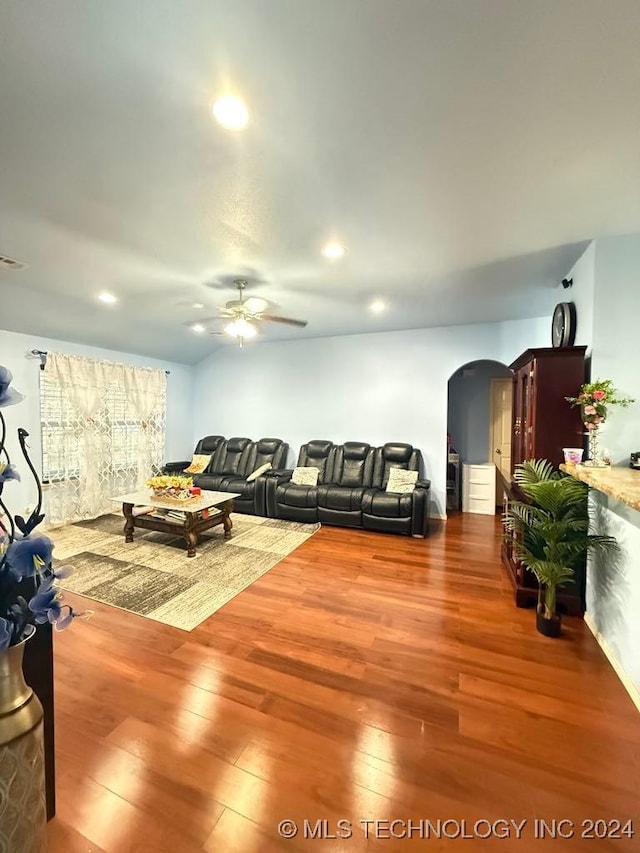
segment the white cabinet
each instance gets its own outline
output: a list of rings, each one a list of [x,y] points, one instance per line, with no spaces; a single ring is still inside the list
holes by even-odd
[[[463,464],[463,484],[462,506],[463,512],[477,513],[494,515],[496,510],[496,469],[494,463],[484,463],[480,464]]]

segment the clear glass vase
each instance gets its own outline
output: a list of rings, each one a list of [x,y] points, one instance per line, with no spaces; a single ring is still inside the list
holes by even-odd
[[[599,446],[599,442],[598,427],[587,431],[588,441],[588,460],[584,463],[588,466],[593,467],[607,467],[607,463],[603,460]]]

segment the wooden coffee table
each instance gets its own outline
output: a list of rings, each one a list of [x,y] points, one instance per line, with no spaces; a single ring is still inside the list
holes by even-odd
[[[124,533],[126,542],[132,542],[134,538],[133,532],[136,527],[183,536],[187,545],[187,557],[195,556],[199,534],[220,524],[224,525],[224,538],[230,538],[233,525],[230,515],[233,508],[233,500],[239,493],[203,491],[198,499],[181,504],[175,501],[164,501],[160,499],[152,499],[149,491],[142,491],[110,499],[121,504],[125,520]],[[153,513],[157,509],[184,512],[184,520]],[[134,513],[135,507],[148,509]]]

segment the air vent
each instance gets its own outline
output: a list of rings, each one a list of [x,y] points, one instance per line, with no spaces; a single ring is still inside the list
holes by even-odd
[[[0,270],[21,270],[26,268],[27,264],[17,260],[4,256],[0,255]]]

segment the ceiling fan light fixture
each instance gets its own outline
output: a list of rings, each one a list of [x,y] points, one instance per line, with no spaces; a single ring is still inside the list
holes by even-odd
[[[223,127],[229,130],[240,130],[245,128],[249,119],[249,115],[247,107],[242,99],[233,95],[228,95],[217,99],[214,103],[212,108],[213,114],[217,122]]]
[[[202,324],[198,323],[196,323],[191,327],[193,332],[201,334],[205,332],[205,328]]]
[[[371,312],[378,314],[382,313],[387,308],[386,304],[383,300],[379,299],[375,299],[369,306]]]
[[[228,324],[225,328],[225,332],[233,337],[240,338],[253,338],[257,333],[256,327],[245,318],[239,317]]]

